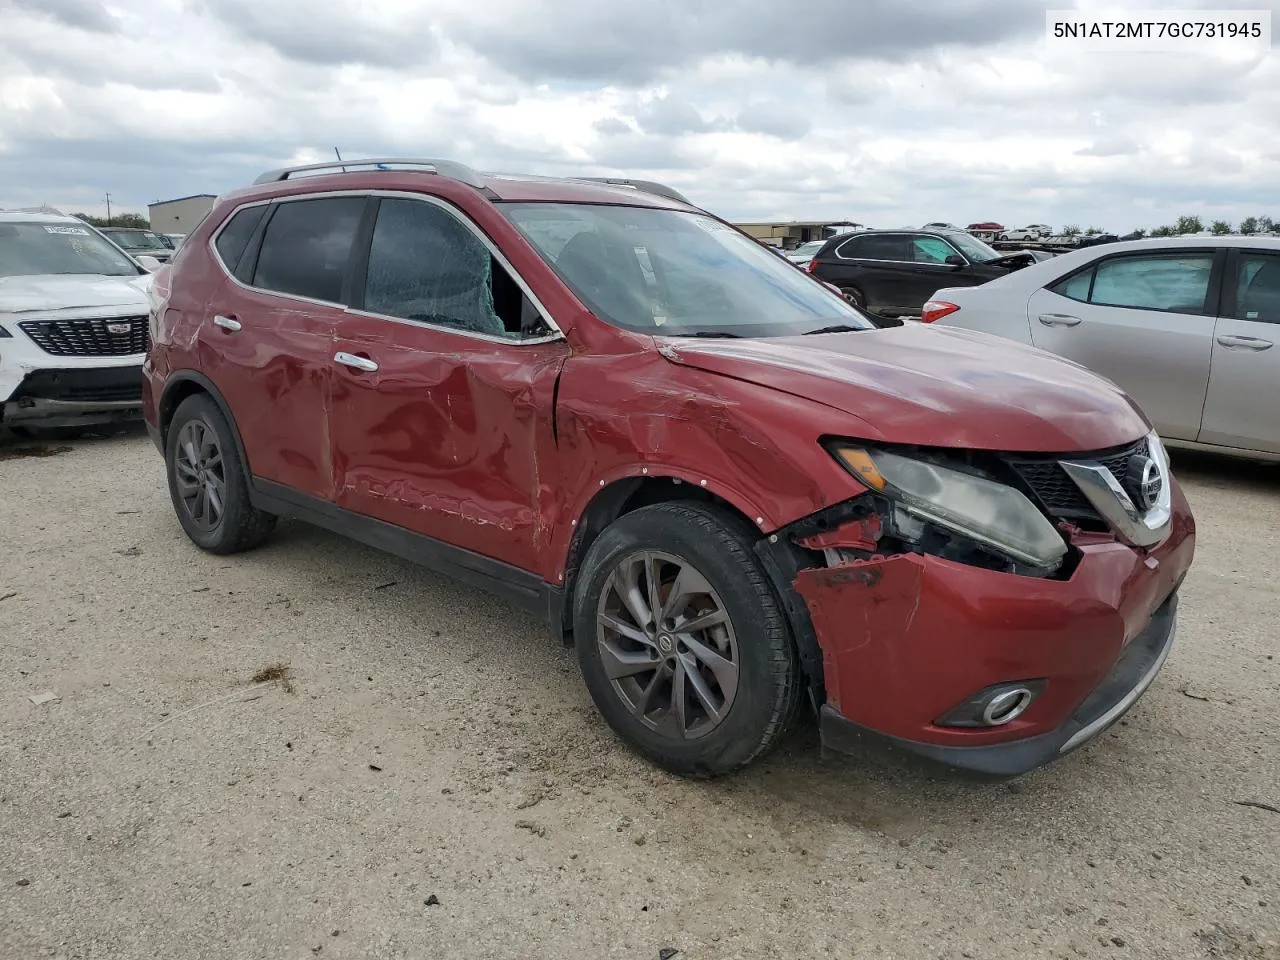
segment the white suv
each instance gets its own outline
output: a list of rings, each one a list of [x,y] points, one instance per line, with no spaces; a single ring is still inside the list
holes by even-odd
[[[149,342],[149,270],[80,219],[53,214],[0,212],[0,423],[20,433],[55,432],[67,436],[94,425],[136,418],[141,409],[141,368]]]

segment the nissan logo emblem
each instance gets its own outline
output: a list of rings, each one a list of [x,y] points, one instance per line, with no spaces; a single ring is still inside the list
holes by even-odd
[[[1130,490],[1135,496],[1136,505],[1142,510],[1148,511],[1157,503],[1164,486],[1164,478],[1156,461],[1144,455],[1138,455],[1131,459],[1127,470]]]

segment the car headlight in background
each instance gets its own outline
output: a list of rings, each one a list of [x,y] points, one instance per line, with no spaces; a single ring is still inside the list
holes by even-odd
[[[1017,561],[1047,571],[1058,568],[1067,551],[1067,544],[1051,522],[1024,494],[1010,486],[975,475],[895,453],[842,444],[831,447],[832,453],[857,477],[871,489],[883,495],[909,515],[962,536]]]

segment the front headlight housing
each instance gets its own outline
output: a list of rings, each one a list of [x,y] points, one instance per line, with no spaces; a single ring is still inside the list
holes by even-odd
[[[1066,541],[1051,522],[1022,492],[1008,485],[978,475],[906,455],[849,444],[835,444],[829,449],[859,480],[917,520],[926,521],[1036,570],[1056,571],[1068,551]]]

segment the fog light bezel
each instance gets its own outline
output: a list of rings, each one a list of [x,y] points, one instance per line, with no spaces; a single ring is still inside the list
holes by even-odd
[[[985,687],[966,698],[934,721],[934,726],[983,730],[997,729],[1011,723],[1023,716],[1034,703],[1044,688],[1046,682],[1042,679],[1005,681]],[[1012,710],[1005,707],[1010,697],[1014,698]]]

